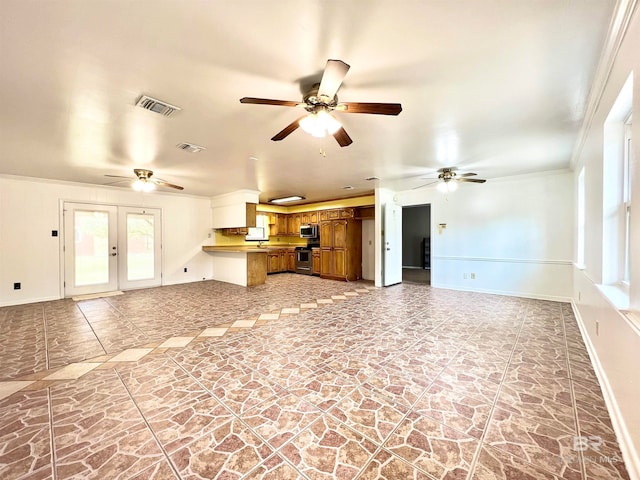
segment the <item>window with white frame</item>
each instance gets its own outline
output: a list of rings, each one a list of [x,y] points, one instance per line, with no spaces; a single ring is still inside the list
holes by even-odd
[[[630,225],[631,195],[631,182],[630,173],[632,149],[632,140],[631,133],[632,117],[631,113],[625,121],[624,128],[624,142],[623,165],[623,197],[624,221],[624,272],[622,281],[628,285],[630,277]]]
[[[576,263],[578,267],[583,268],[585,264],[585,216],[586,212],[585,197],[585,171],[584,167],[580,171],[577,180],[577,238]]]
[[[614,301],[618,305],[628,304],[628,297],[630,278],[630,234],[631,180],[630,176],[631,154],[631,128],[633,88],[633,72],[623,86],[604,124],[602,191],[603,196],[602,285],[616,287],[627,299],[623,302]]]

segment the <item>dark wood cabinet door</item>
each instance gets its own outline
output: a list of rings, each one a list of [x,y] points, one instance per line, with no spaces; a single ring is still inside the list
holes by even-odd
[[[321,273],[320,258],[320,251],[313,253],[312,258],[312,274],[318,275]]]

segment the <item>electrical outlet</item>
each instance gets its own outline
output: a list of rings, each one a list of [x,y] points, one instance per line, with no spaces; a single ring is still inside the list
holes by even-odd
[[[581,293],[579,290],[578,295],[578,299],[580,302],[581,298]]]
[[[185,273],[189,270],[188,269],[187,267],[184,267],[184,271]]]
[[[599,336],[599,322],[597,321],[595,322],[596,330],[596,336]]]
[[[21,288],[21,283],[19,282],[15,282],[13,285],[14,290],[20,290]]]
[[[470,275],[471,280],[472,279],[476,279],[476,274],[472,272]]]
[[[468,276],[467,273],[463,273],[463,279],[467,279]]]

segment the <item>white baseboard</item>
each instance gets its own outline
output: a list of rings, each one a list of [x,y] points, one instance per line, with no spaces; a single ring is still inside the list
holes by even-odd
[[[7,302],[0,302],[0,307],[4,307],[20,305],[52,301],[59,300],[63,297],[55,296],[50,296],[48,297],[34,298],[24,299],[14,302],[9,303]]]
[[[601,386],[605,403],[609,412],[614,430],[616,434],[627,471],[631,480],[640,480],[640,459],[637,452],[634,450],[630,435],[620,411],[614,394],[605,371],[600,362],[595,348],[588,335],[578,308],[572,298],[571,305],[580,331],[590,357],[597,377]]]
[[[549,295],[544,295],[527,292],[522,292],[506,291],[489,289],[467,288],[456,285],[438,284],[432,282],[430,287],[462,291],[491,294],[499,295],[520,297],[540,300],[562,302],[572,302],[572,297]]]

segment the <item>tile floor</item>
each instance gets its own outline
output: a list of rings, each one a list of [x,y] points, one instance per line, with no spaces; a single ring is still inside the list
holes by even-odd
[[[248,289],[213,281],[129,292],[124,295],[78,302],[67,300],[0,308],[0,479],[124,478],[139,479],[499,479],[605,479],[628,478],[602,394],[569,304],[437,289],[412,283],[377,290],[367,283],[343,283],[290,274],[271,275],[266,285]]]

